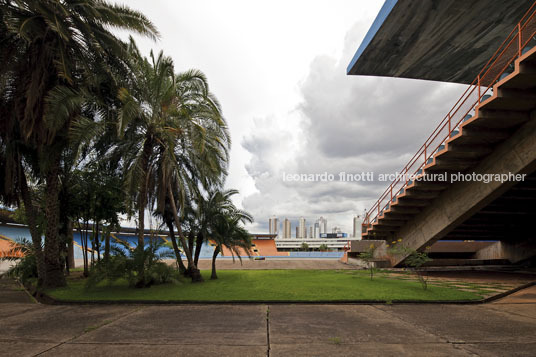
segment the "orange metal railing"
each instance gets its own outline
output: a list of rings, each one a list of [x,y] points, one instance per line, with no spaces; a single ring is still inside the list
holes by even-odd
[[[417,177],[424,174],[424,168],[427,162],[449,138],[467,116],[483,101],[487,99],[492,90],[493,85],[497,82],[502,74],[506,72],[514,61],[522,55],[524,49],[536,35],[536,2],[535,2],[489,60],[475,79],[416,153],[399,173],[398,178],[385,190],[377,201],[367,213],[363,223],[363,234],[366,234],[368,228],[379,219],[383,210],[388,209],[398,194],[402,194],[409,181],[411,176]]]

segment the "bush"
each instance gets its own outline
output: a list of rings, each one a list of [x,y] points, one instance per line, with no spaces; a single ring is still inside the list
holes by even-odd
[[[160,254],[156,252],[164,245],[160,242],[152,241],[142,250],[137,248],[131,251],[128,246],[124,245],[124,250],[113,247],[112,250],[113,254],[106,258],[99,261],[91,268],[89,277],[85,287],[92,287],[104,281],[110,284],[118,280],[123,279],[128,281],[130,287],[148,287],[154,284],[161,284],[173,282],[178,279],[179,274],[173,267],[168,265],[160,260],[174,255],[170,250]],[[128,255],[124,252],[127,251]]]
[[[370,272],[370,279],[373,280],[374,270],[375,272],[374,259],[374,252],[376,248],[375,248],[374,244],[371,244],[368,250],[364,252],[361,252],[358,257],[367,263],[367,266]]]
[[[423,289],[426,290],[428,278],[421,269],[424,264],[434,259],[430,259],[426,250],[430,248],[428,246],[425,251],[421,252],[417,251],[406,246],[402,243],[402,239],[397,239],[399,240],[391,242],[391,245],[386,245],[389,249],[389,254],[405,256],[405,263],[417,277]]]

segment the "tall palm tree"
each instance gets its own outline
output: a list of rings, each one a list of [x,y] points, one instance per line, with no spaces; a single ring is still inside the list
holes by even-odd
[[[60,263],[58,233],[60,212],[59,197],[60,185],[59,176],[64,152],[69,145],[69,132],[73,125],[82,117],[84,104],[84,84],[97,72],[106,72],[106,68],[123,66],[127,46],[111,32],[112,27],[136,32],[154,38],[158,35],[152,23],[141,14],[123,6],[110,4],[101,0],[0,0],[3,25],[11,42],[19,44],[15,65],[8,68],[9,72],[0,74],[0,78],[10,77],[8,94],[13,109],[12,113],[6,120],[17,126],[22,139],[40,152],[40,176],[46,181],[46,201],[45,214],[47,219],[44,256],[46,271],[44,286],[48,287],[63,286],[65,282]]]
[[[181,219],[188,200],[200,189],[220,185],[226,172],[230,139],[227,127],[217,100],[209,90],[206,78],[200,71],[192,70],[177,75],[173,74],[173,61],[161,52],[157,57],[151,52],[150,59],[143,58],[133,44],[131,51],[135,62],[135,80],[130,91],[124,90],[121,95],[123,106],[120,116],[121,122],[119,129],[123,134],[124,140],[122,147],[125,159],[125,170],[126,185],[132,201],[138,211],[139,246],[143,246],[143,238],[145,210],[156,204],[160,213],[167,210],[172,214],[181,244],[188,261],[188,269],[192,270],[192,281],[201,281],[202,278],[197,268],[183,232]]]

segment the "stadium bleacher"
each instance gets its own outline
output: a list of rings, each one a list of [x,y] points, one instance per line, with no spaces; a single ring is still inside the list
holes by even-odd
[[[274,239],[252,239],[251,258],[266,258],[280,258],[284,257],[293,258],[340,258],[344,254],[341,252],[282,252],[277,250]],[[20,225],[2,225],[0,227],[0,238],[5,237],[0,242],[9,240],[15,242],[22,239],[31,240],[31,236],[27,227]],[[117,249],[120,249],[127,253],[126,249],[134,249],[138,243],[138,236],[131,234],[127,234],[111,233],[110,244]],[[75,259],[83,259],[83,251],[80,232],[74,230],[73,234],[74,246],[74,255]],[[156,237],[155,239],[160,239],[165,243],[156,251],[160,254],[164,254],[171,258],[173,257],[173,253],[171,241],[166,237]],[[200,259],[211,259],[214,251],[214,242],[203,243],[201,250]],[[232,259],[232,255],[230,250],[224,247],[222,254],[218,258],[228,259]],[[240,250],[240,257],[245,258],[249,257],[245,251]],[[88,248],[88,253],[92,253],[91,242]],[[104,243],[102,243],[100,249],[104,250]],[[146,237],[146,243],[149,243],[150,238]]]

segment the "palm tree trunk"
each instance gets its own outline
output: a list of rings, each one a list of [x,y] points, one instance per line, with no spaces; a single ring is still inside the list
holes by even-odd
[[[105,232],[105,243],[103,261],[104,259],[105,264],[107,264],[109,260],[110,254],[110,235],[111,233],[109,227],[108,227]]]
[[[73,226],[71,218],[67,218],[65,224],[66,225],[65,230],[66,243],[65,246],[66,252],[65,257],[65,261],[66,271],[67,275],[70,275],[70,271],[74,266],[74,248],[72,243],[73,241]]]
[[[59,241],[58,237],[59,229],[59,184],[60,154],[56,152],[51,159],[51,165],[46,176],[46,189],[45,214],[47,221],[45,236],[45,250],[44,258],[46,270],[46,275],[43,284],[45,288],[61,287],[66,285],[65,277],[62,271],[60,260]]]
[[[100,226],[99,228],[99,223],[97,220],[96,226],[95,239],[95,243],[97,251],[97,260],[99,263],[101,259],[100,252],[100,247],[99,236],[99,232]]]
[[[216,259],[218,255],[220,252],[220,247],[221,246],[217,245],[214,251],[212,259],[212,267],[211,280],[213,280],[217,279],[216,268]]]
[[[204,239],[204,237],[202,232],[199,232],[197,236],[195,250],[194,262],[197,267],[201,251],[202,246]]]
[[[146,139],[143,146],[143,151],[141,161],[142,174],[141,181],[141,185],[138,200],[138,229],[139,227],[138,236],[138,248],[140,245],[142,250],[144,246],[144,225],[145,209],[147,204],[148,170],[149,163],[149,159],[151,155],[152,145],[150,139]]]
[[[28,188],[27,181],[25,174],[22,169],[19,176],[21,183],[21,194],[25,209],[26,218],[30,232],[33,246],[35,251],[38,276],[38,281],[37,286],[40,287],[43,283],[46,273],[42,245],[41,235],[37,227],[36,219],[37,215],[31,194]]]
[[[190,269],[192,278],[192,282],[202,282],[203,280],[199,270],[193,261],[191,252],[187,245],[186,239],[183,234],[176,206],[172,188],[170,182],[168,185],[168,192],[170,196],[170,202],[178,232],[181,243],[184,249],[184,251],[188,261],[188,268]]]
[[[83,276],[88,278],[89,274],[88,260],[87,247],[87,220],[84,224],[85,230],[85,234],[82,230],[82,227],[79,220],[78,221],[78,228],[80,236],[80,242],[82,247],[83,267]]]
[[[69,225],[68,248],[68,255],[67,259],[70,270],[75,268],[74,249],[74,239],[73,228],[73,224],[72,220],[69,220]]]
[[[141,185],[138,200],[138,245],[136,249],[138,249],[140,254],[143,254],[144,248],[144,228],[145,210],[147,203],[147,190],[148,170],[149,158],[151,154],[152,146],[149,139],[144,142],[142,157],[141,162],[143,176],[141,179]],[[145,281],[145,276],[144,263],[139,266],[137,270],[138,274],[138,283],[135,285],[139,285]]]
[[[192,252],[194,251],[194,247],[195,235],[193,230],[191,226],[190,228],[190,232],[188,234],[188,247],[191,253]]]
[[[141,198],[141,197],[146,195],[146,190],[142,188],[142,192],[140,192],[140,198],[138,200],[139,209],[138,210],[138,248],[139,248],[143,249],[144,245],[144,222],[145,204],[145,200]]]
[[[173,227],[173,223],[171,220],[167,220],[166,223],[168,227],[170,239],[171,239],[174,252],[177,262],[179,266],[179,273],[184,274],[186,270],[186,268],[182,260],[181,253],[178,247],[178,246],[174,232]]]
[[[92,226],[91,245],[91,267],[93,268],[95,261],[95,225],[94,222]]]

